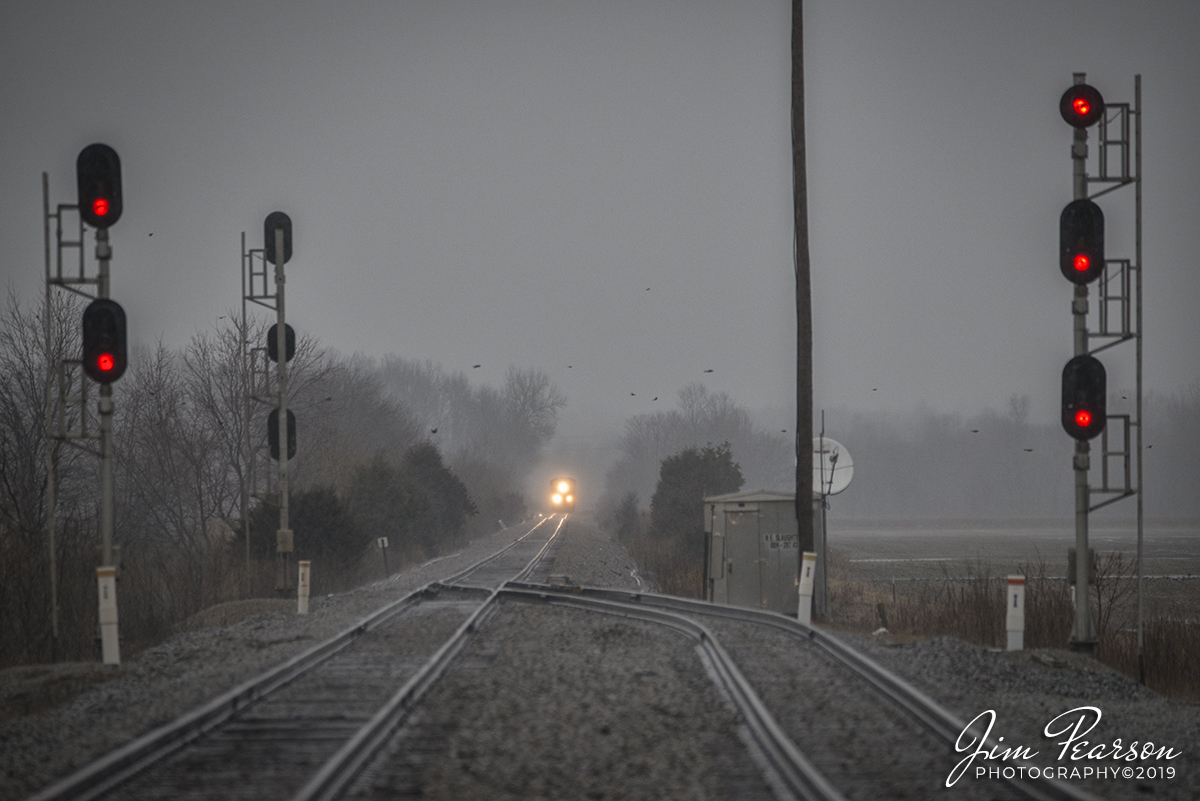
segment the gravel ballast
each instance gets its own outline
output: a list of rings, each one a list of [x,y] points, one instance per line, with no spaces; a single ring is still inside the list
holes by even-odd
[[[527,529],[515,527],[475,542],[462,551],[349,593],[310,600],[310,615],[296,616],[293,605],[264,600],[265,612],[254,607],[207,610],[191,622],[195,627],[145,651],[115,670],[94,663],[24,666],[0,672],[0,799],[21,799],[124,742],[195,707],[260,672],[346,628],[382,604],[460,569],[510,543]],[[898,646],[867,635],[836,633],[967,721],[991,708],[998,717],[992,734],[1005,736],[1004,745],[1022,745],[1040,753],[1031,762],[1049,767],[1175,767],[1175,779],[1123,777],[1068,781],[1106,798],[1196,798],[1200,790],[1200,708],[1171,702],[1091,660],[1066,651],[1000,653],[944,637]],[[488,691],[504,696],[522,731],[578,745],[588,770],[608,771],[614,798],[628,781],[631,797],[638,797],[645,782],[622,775],[623,745],[620,689],[652,688],[654,676],[635,674],[648,656],[637,643],[651,635],[630,633],[630,661],[615,656],[627,635],[599,635],[610,623],[589,623],[559,637],[564,644],[583,638],[544,671],[521,676],[521,666],[537,666],[539,656],[524,636],[503,647],[495,640],[484,650],[494,662],[507,647],[513,669]],[[586,521],[572,519],[537,579],[574,584],[651,591],[622,547]],[[1058,760],[1061,737],[1048,738],[1041,733],[1052,717],[1082,705],[1102,709],[1103,720],[1085,738],[1093,745],[1152,741],[1179,754],[1174,759],[1131,762]],[[585,674],[588,682],[564,696],[588,701],[587,714],[537,699],[539,682],[558,682],[564,687]],[[653,773],[655,760],[682,760],[690,747],[675,730],[663,729],[655,740],[654,758],[637,762]],[[814,692],[798,674],[794,681],[777,674],[759,690],[762,697],[792,697],[795,704]],[[968,784],[1001,792],[1001,782],[968,774],[951,791],[940,789],[945,775],[931,777],[939,792],[951,797],[976,796],[956,791]],[[534,619],[543,611],[515,606],[483,629],[510,620],[551,629],[555,624]],[[699,797],[719,797],[728,786],[707,778],[686,789]],[[459,731],[460,748],[489,750],[473,730]],[[437,782],[447,790],[471,785],[442,769]],[[740,643],[730,652],[739,663],[753,644]],[[603,659],[587,659],[588,648],[600,648]],[[704,761],[706,751],[693,749],[691,759]],[[683,671],[678,655],[667,659]],[[518,775],[522,781],[530,777],[528,766]],[[950,751],[949,765],[963,757]],[[654,704],[652,692],[639,700]],[[510,694],[509,682],[522,689]]]
[[[1176,702],[1161,696],[1088,657],[1066,650],[1042,649],[1009,653],[981,648],[947,636],[907,645],[896,645],[866,634],[833,633],[911,683],[966,722],[991,709],[996,716],[992,737],[1004,736],[1002,746],[1026,746],[1038,755],[1029,761],[1042,768],[1067,769],[1067,783],[1108,799],[1158,798],[1191,801],[1200,795],[1200,707]],[[1146,743],[1169,747],[1178,755],[1172,759],[1103,760],[1071,759],[1071,752],[1059,759],[1067,733],[1048,738],[1043,731],[1058,716],[1084,706],[1100,709],[1100,722],[1080,738],[1088,742],[1081,755],[1104,743],[1104,754],[1111,754],[1119,739],[1123,755],[1136,740],[1139,752]],[[999,784],[990,778],[975,778],[974,766],[957,784],[976,782]],[[1079,713],[1061,719],[1054,732],[1086,713]],[[1159,769],[1175,768],[1175,778],[1158,778]],[[1103,779],[1095,778],[1098,767],[1107,769]],[[955,753],[956,763],[971,752]],[[1085,767],[1094,772],[1084,779]]]
[[[16,667],[0,672],[0,799],[22,799],[129,740],[179,716],[274,665],[342,631],[382,605],[467,566],[511,543],[528,529],[516,526],[477,540],[459,552],[347,593],[309,599],[309,615],[296,615],[294,600],[283,609],[257,614],[232,625],[184,631],[115,668],[94,663],[68,663]]]
[[[607,615],[506,602],[419,706],[419,717],[403,728],[394,743],[348,797],[371,799],[417,798],[454,800],[591,799],[772,799],[772,793],[739,738],[739,720],[706,675],[692,639],[658,626]]]

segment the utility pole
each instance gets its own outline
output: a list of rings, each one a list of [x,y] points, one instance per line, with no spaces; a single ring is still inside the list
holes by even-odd
[[[796,480],[795,508],[798,527],[798,547],[801,553],[814,550],[814,534],[810,461],[812,422],[812,341],[810,267],[807,210],[807,187],[803,63],[803,23],[802,0],[792,0],[792,74],[791,123],[793,166],[794,229],[794,256],[797,328],[797,420],[795,432]]]

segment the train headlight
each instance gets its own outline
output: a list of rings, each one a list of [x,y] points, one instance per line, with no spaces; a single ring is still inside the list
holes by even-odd
[[[559,493],[555,493],[551,499],[554,504],[560,504],[563,500],[563,496]]]
[[[557,486],[558,493],[565,493],[569,491],[570,487],[567,481],[560,481]]]
[[[569,495],[568,494],[565,498],[566,502],[569,503],[573,502],[573,496]]]

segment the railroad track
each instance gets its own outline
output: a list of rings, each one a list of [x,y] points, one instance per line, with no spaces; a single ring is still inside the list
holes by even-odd
[[[914,758],[907,765],[891,760],[872,763],[869,757],[881,737],[901,741],[912,757],[919,748],[932,748],[931,756],[945,762],[966,724],[903,679],[829,634],[777,613],[719,605],[670,596],[603,588],[551,587],[512,581],[505,589],[543,602],[639,617],[639,610],[676,614],[686,618],[709,621],[703,635],[734,644],[749,680],[746,692],[766,698],[777,715],[790,705],[785,693],[799,693],[802,697],[790,700],[791,707],[804,707],[806,714],[793,716],[783,728],[788,742],[801,744],[809,767],[824,779],[825,790],[799,781],[792,785],[798,798],[844,798],[843,792],[861,798],[926,798],[941,790],[946,775]],[[1036,799],[1040,801],[1097,801],[1097,796],[1055,779],[1014,779],[1004,785],[980,785],[979,798]],[[839,728],[839,719],[847,714],[847,706],[858,706],[856,719]],[[969,797],[965,778],[956,789],[960,797]],[[1026,762],[1010,761],[1002,765],[1030,767]],[[987,745],[1005,747],[989,738]],[[875,709],[864,713],[864,705]],[[865,742],[850,741],[860,736]]]
[[[545,518],[504,548],[446,579],[454,584],[430,584],[384,606],[342,632],[225,693],[205,705],[143,735],[33,795],[29,800],[114,798],[181,799],[194,798],[251,799],[292,798],[317,767],[360,730],[400,687],[418,684],[455,639],[460,640],[491,604],[496,589],[508,579],[528,579],[550,554],[565,517]]]
[[[654,699],[672,693],[669,681],[689,682],[691,695],[707,692],[737,711],[726,731],[703,720],[671,724],[695,730],[718,729],[696,753],[701,762],[739,754],[715,788],[725,797],[841,800],[905,795],[879,792],[879,776],[861,776],[838,743],[823,749],[811,735],[819,727],[776,719],[767,703],[780,704],[778,675],[786,675],[790,651],[748,661],[742,654],[768,649],[749,642],[765,630],[794,649],[821,651],[826,668],[848,669],[897,713],[917,722],[943,749],[962,732],[962,724],[906,683],[833,638],[783,616],[642,593],[541,584],[565,518],[546,518],[504,549],[465,569],[384,606],[351,628],[166,725],[147,734],[36,794],[32,799],[155,798],[275,798],[308,801],[346,797],[420,797],[424,772],[459,741],[471,741],[473,722],[438,713],[451,705],[435,693],[424,709],[421,701],[437,685],[446,693],[469,693],[494,660],[507,658],[489,637],[529,642],[517,664],[527,695],[510,700],[515,715],[538,702],[558,658],[557,675],[583,676],[574,692],[585,695],[624,671],[616,686],[630,689],[628,696],[609,695],[590,715],[612,715],[612,707],[649,716],[663,711]],[[638,659],[656,669],[590,663],[584,646],[612,636],[643,644],[665,638],[672,643],[671,657],[644,652]],[[1025,781],[1005,787],[1011,798],[1086,799],[1093,797],[1056,782]],[[925,798],[938,777],[926,775],[909,797]],[[736,644],[746,673],[721,643]],[[824,687],[830,681],[813,668],[808,680]],[[548,637],[559,639],[557,658],[545,646]],[[510,767],[503,758],[489,769],[502,774]],[[597,629],[599,619],[620,621]],[[690,650],[700,659],[679,657]],[[559,747],[552,735],[548,751]]]

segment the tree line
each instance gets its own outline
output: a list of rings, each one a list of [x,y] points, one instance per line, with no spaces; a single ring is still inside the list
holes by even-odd
[[[685,450],[726,443],[743,474],[745,484],[752,489],[792,488],[795,480],[792,438],[783,432],[769,432],[725,392],[711,393],[701,383],[690,383],[679,392],[677,408],[662,412],[639,414],[629,418],[619,439],[617,459],[607,472],[605,484],[606,511],[631,491],[644,499],[649,498],[657,485],[664,460]]]
[[[943,413],[924,407],[905,414],[878,415],[835,410],[826,419],[837,422],[830,432],[853,455],[855,471],[851,487],[829,500],[838,517],[907,520],[936,519],[1029,519],[1070,518],[1074,509],[1074,476],[1070,467],[1075,443],[1057,423],[1032,423],[1028,396],[1012,395],[1003,411],[989,409],[974,415]],[[702,498],[746,488],[794,488],[794,463],[783,439],[767,432],[725,394],[711,395],[699,384],[681,391],[679,409],[627,419],[615,464],[608,472],[605,494],[598,506],[598,519],[626,545],[643,570],[654,577],[661,590],[681,594],[696,594],[703,568]],[[1200,383],[1174,394],[1148,393],[1144,403],[1145,513],[1150,518],[1200,519],[1200,494],[1193,491],[1200,464]],[[1129,518],[1134,514],[1133,500],[1115,504],[1095,514]],[[1120,457],[1109,457],[1110,487],[1124,484]],[[1123,426],[1111,420],[1109,451],[1122,448]],[[1101,440],[1095,439],[1091,451],[1094,464],[1101,458]]]
[[[879,415],[834,410],[826,415],[831,435],[845,446],[854,459],[854,479],[847,491],[829,500],[837,516],[882,519],[991,519],[1072,518],[1074,511],[1073,441],[1057,422],[1040,423],[1030,420],[1028,396],[1013,395],[1003,410],[988,409],[973,415],[943,413],[925,407],[903,414]],[[1173,394],[1147,392],[1144,401],[1144,507],[1147,518],[1200,519],[1200,495],[1193,490],[1200,469],[1200,383]],[[1132,499],[1115,503],[1095,514],[1130,519],[1136,514]],[[1091,440],[1092,487],[1100,485],[1101,438]],[[1122,449],[1123,428],[1119,420],[1109,420],[1109,451]],[[1109,457],[1109,486],[1123,486],[1122,458]],[[1110,412],[1121,402],[1119,393],[1109,400]]]
[[[313,559],[313,593],[333,591],[381,574],[375,538],[389,537],[391,568],[431,558],[527,513],[522,480],[555,430],[565,399],[541,370],[511,367],[501,387],[477,386],[435,364],[388,356],[381,360],[338,354],[301,335],[289,371],[289,407],[297,415],[297,457],[290,462],[289,524],[295,533],[295,559]],[[126,375],[114,385],[114,541],[121,553],[118,594],[123,640],[134,647],[156,640],[198,610],[219,602],[273,592],[278,498],[266,484],[266,418],[274,402],[273,367],[252,372],[248,386],[242,369],[242,342],[265,342],[266,324],[252,324],[245,331],[232,313],[179,348],[135,346]],[[99,460],[91,453],[45,437],[47,364],[78,358],[81,303],[56,299],[49,309],[23,307],[11,291],[0,320],[0,457],[0,666],[25,661],[92,658],[96,633],[95,567],[98,563]],[[59,638],[51,637],[50,560],[46,514],[46,447],[54,449],[56,492]],[[67,426],[96,428],[94,387],[88,405],[63,410]],[[243,535],[242,483],[252,472],[261,491],[245,510],[250,526],[249,543]],[[243,398],[247,385],[256,396],[247,432]],[[261,455],[253,464],[245,458],[246,433]],[[43,327],[44,314],[51,314],[51,340],[47,344]]]
[[[629,417],[619,442],[617,459],[607,473],[604,494],[597,508],[598,520],[612,532],[661,591],[686,596],[702,596],[704,544],[703,497],[735,492],[743,488],[766,489],[794,487],[794,459],[790,438],[768,431],[726,393],[711,393],[700,383],[691,383],[680,391],[677,409]],[[648,509],[643,507],[643,497],[649,501]]]

